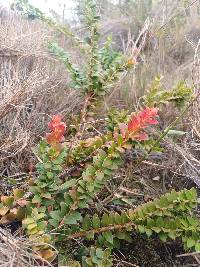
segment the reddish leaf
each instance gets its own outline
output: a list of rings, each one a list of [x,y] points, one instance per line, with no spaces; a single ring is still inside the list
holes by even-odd
[[[55,252],[50,249],[45,249],[47,250],[42,250],[38,251],[38,253],[43,259],[48,260],[52,260],[55,256]]]
[[[66,130],[66,124],[60,120],[63,118],[59,115],[54,115],[56,116],[53,116],[51,121],[49,122],[48,126],[51,131],[51,133],[47,133],[46,135],[46,139],[49,144],[54,145],[61,142],[65,140],[64,138],[64,134]]]
[[[144,129],[149,126],[152,125],[158,124],[158,122],[156,118],[158,111],[158,109],[156,108],[146,108],[138,113],[137,115],[133,115],[131,119],[128,123],[127,127],[127,131],[125,134],[125,128],[124,124],[122,128],[120,124],[120,130],[124,138],[127,136],[127,137],[133,139],[131,140],[136,140],[143,141],[148,139],[148,135],[144,132]]]
[[[25,199],[22,198],[16,201],[16,202],[19,206],[23,207],[27,205],[28,203],[29,202]]]

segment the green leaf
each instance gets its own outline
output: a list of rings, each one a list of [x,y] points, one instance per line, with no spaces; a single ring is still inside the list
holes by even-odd
[[[35,222],[31,224],[29,224],[27,225],[27,229],[30,230],[35,229],[33,228],[37,228],[37,224]]]
[[[62,215],[61,211],[57,210],[53,211],[51,211],[50,214],[49,214],[52,219],[59,221],[62,219]]]
[[[160,197],[160,198],[156,206],[159,208],[162,207],[160,208],[164,207],[167,207],[168,203],[168,199],[167,196],[164,196]]]
[[[113,163],[111,162],[113,161],[107,158],[103,161],[103,163],[102,167],[105,168],[111,167]]]
[[[60,221],[59,221],[55,219],[49,219],[48,221],[50,224],[51,225],[56,228],[59,226]]]
[[[198,252],[200,252],[200,243],[199,242],[195,244],[195,250]]]
[[[80,209],[81,208],[82,209],[89,208],[89,206],[86,200],[82,199],[84,200],[80,200],[78,205]],[[86,198],[87,200],[87,197]]]
[[[30,218],[27,218],[22,221],[24,225],[26,225],[34,223],[36,221],[34,219],[29,217]]]
[[[162,233],[159,234],[159,238],[164,242],[166,242],[167,238],[167,234],[166,234],[162,232]]]
[[[43,207],[39,207],[38,210],[39,213],[45,213],[47,209],[47,207],[41,206]]]
[[[101,248],[97,248],[96,250],[96,254],[98,258],[102,259],[103,258],[103,254],[104,254],[102,249]]]
[[[30,230],[29,231],[29,235],[36,235],[38,232],[37,226],[36,228],[34,228]]]
[[[56,158],[58,159],[54,159],[52,162],[53,164],[58,165],[62,164],[63,160],[62,158]]]
[[[61,167],[63,166],[58,165],[54,165],[52,168],[52,170],[61,172],[63,168]]]
[[[129,234],[125,232],[119,232],[115,233],[115,235],[118,239],[127,241],[128,242],[132,242],[133,241],[130,235],[131,234]]]
[[[187,243],[187,247],[190,248],[194,246],[195,246],[196,241],[190,238],[188,238]]]
[[[76,179],[72,179],[64,183],[60,186],[59,190],[62,190],[60,191],[68,189],[73,186],[77,183]]]
[[[92,182],[88,182],[87,184],[87,188],[90,193],[94,191],[94,183]]]
[[[105,175],[111,176],[113,173],[113,171],[109,169],[104,169],[103,171]]]
[[[153,233],[151,229],[150,229],[145,228],[145,232],[149,238]]]
[[[123,198],[125,197],[121,198],[121,201],[127,204],[132,205],[136,200],[132,198]]]
[[[37,213],[39,212],[36,213],[35,211],[34,216],[36,220],[38,220],[42,219],[46,216],[45,213]]]
[[[167,195],[168,201],[171,202],[172,202],[177,199],[178,194],[179,193],[174,190],[173,190],[168,194]]]
[[[42,191],[41,188],[40,188],[37,186],[32,186],[31,185],[30,190],[33,194],[37,194],[37,193]]]
[[[102,181],[104,177],[104,173],[102,171],[97,171],[96,174],[97,181],[98,180]]]
[[[145,217],[143,212],[142,208],[137,208],[136,212],[138,216],[138,218],[143,219]]]
[[[196,204],[197,198],[197,191],[193,188],[188,191],[187,192],[187,198],[188,200],[195,201]]]
[[[38,230],[46,230],[47,225],[47,221],[42,221],[37,223]]]
[[[94,216],[93,214],[92,221],[93,228],[98,229],[96,228],[100,228],[100,220],[97,214],[95,214]]]
[[[158,217],[156,220],[156,226],[160,228],[163,227],[164,227],[165,224],[163,218],[162,217]]]
[[[19,188],[13,190],[13,192],[15,201],[16,200],[17,200],[23,197],[25,193],[22,189],[17,189]]]
[[[91,227],[91,220],[89,215],[87,214],[83,219],[82,225],[82,229],[86,231],[90,229]]]
[[[195,227],[196,228],[199,224],[199,220],[198,219],[194,217],[188,216],[187,219],[190,224],[191,225]]]
[[[124,140],[123,136],[119,134],[117,138],[118,145],[122,145],[124,141]]]
[[[61,202],[60,205],[61,209],[61,213],[63,217],[67,212],[68,210],[68,207],[65,202]]]
[[[122,222],[121,216],[117,213],[116,214],[115,212],[114,217],[115,224],[121,224]]]
[[[32,203],[37,204],[37,203],[41,203],[42,200],[40,196],[39,195],[35,195],[32,200]]]
[[[103,142],[101,138],[99,138],[101,137],[97,138],[95,142],[95,146],[96,148],[100,148],[103,144]]]
[[[180,221],[182,225],[186,228],[188,228],[189,224],[188,226],[188,221],[186,219],[182,218],[181,217]]]
[[[14,201],[14,197],[10,196],[2,196],[1,198],[1,202],[8,207],[12,207]]]
[[[64,218],[64,223],[71,225],[76,224],[77,224],[77,221],[81,221],[82,219],[81,213],[77,212],[78,211],[74,211],[72,212]]]
[[[104,213],[101,220],[101,225],[104,226],[108,226],[110,224],[109,215],[105,213]]]
[[[108,167],[108,169],[113,170],[117,170],[118,168],[118,166],[114,161],[111,166]]]
[[[177,236],[176,233],[177,232],[170,231],[168,234],[169,238],[172,238],[170,239],[175,240]]]
[[[105,232],[104,231],[103,236],[108,243],[113,244],[113,237],[112,232],[108,231],[109,232]]]
[[[159,233],[161,232],[161,228],[157,227],[153,227],[151,228],[154,232]]]
[[[137,227],[138,231],[142,234],[145,233],[145,226],[141,225],[138,225]]]
[[[65,193],[64,196],[66,205],[69,206],[73,204],[73,200],[71,196],[70,197],[68,193]]]
[[[47,176],[50,180],[51,179],[54,177],[54,174],[51,172],[47,172]]]

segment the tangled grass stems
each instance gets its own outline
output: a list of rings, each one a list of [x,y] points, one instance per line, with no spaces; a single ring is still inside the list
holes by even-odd
[[[35,240],[31,241],[26,238],[21,237],[17,237],[13,235],[7,230],[0,228],[0,267],[28,267],[26,266],[32,267],[41,266],[41,263],[45,265],[46,266],[52,267],[53,265],[41,257],[39,254],[32,250],[32,248],[36,242],[38,246],[38,242]],[[51,248],[55,251],[57,256],[57,252],[55,248],[51,246]],[[40,245],[48,245],[43,243]],[[50,246],[49,243],[48,246]]]

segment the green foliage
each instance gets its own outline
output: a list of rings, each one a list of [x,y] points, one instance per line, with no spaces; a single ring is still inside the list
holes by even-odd
[[[41,161],[36,165],[39,175],[36,182],[30,189],[34,196],[32,200],[32,203],[37,204],[48,207],[49,206],[55,204],[55,202],[54,197],[58,190],[58,189],[62,182],[58,177],[58,175],[62,172],[63,168],[62,167],[67,155],[67,151],[68,150],[64,149],[59,150],[54,147],[50,147],[45,141],[42,141],[39,146],[39,151],[38,155]]]
[[[80,207],[81,208],[88,207],[87,203],[92,200],[95,194],[101,190],[109,178],[113,175],[113,171],[116,171],[122,163],[120,155],[120,151],[119,153],[116,149],[114,142],[111,147],[107,150],[107,152],[103,150],[99,150],[98,155],[93,157],[93,163],[89,164],[88,165],[85,169],[82,174],[81,180],[78,182],[78,186],[74,189],[73,193],[73,197],[76,195],[74,203],[73,209]]]
[[[32,194],[31,200],[26,208],[26,217],[23,221],[23,226],[29,236],[30,240],[36,239],[38,244],[34,246],[34,250],[39,252],[46,260],[50,260],[54,257],[54,253],[48,244],[52,244],[51,236],[47,234],[48,230],[52,228],[50,225],[52,224],[50,219],[53,215],[55,221],[57,217],[53,210],[50,212],[53,208],[56,209],[62,208],[62,203],[58,202],[60,201],[58,194],[62,189],[61,185],[62,183],[61,179],[59,179],[59,174],[62,172],[63,168],[62,168],[67,155],[67,150],[60,147],[49,146],[46,141],[42,141],[38,148],[38,156],[40,161],[37,165],[38,175],[37,179],[29,189]]]
[[[88,257],[83,257],[82,262],[82,267],[109,267],[113,266],[111,254],[111,251],[108,249],[102,250],[104,249],[99,248],[91,247],[90,252],[90,256]]]
[[[104,146],[106,142],[112,140],[112,135],[108,134],[101,136],[95,136],[94,138],[90,138],[85,140],[82,140],[69,151],[68,160],[69,164],[74,165],[72,164],[76,163],[80,162],[89,157],[93,155],[95,152],[96,151]]]
[[[56,29],[57,30],[69,36],[78,43],[82,47],[86,47],[87,56],[84,56],[87,62],[82,69],[79,68],[73,64],[67,52],[55,43],[51,43],[49,46],[49,51],[57,57],[60,61],[64,63],[70,75],[72,82],[71,87],[80,91],[80,93],[85,95],[92,94],[93,98],[97,97],[104,96],[109,90],[122,76],[125,73],[134,65],[134,61],[128,58],[120,52],[114,51],[112,47],[112,38],[109,36],[103,47],[100,47],[99,42],[100,37],[99,24],[100,16],[97,11],[96,1],[92,0],[86,0],[85,5],[84,20],[88,34],[85,39],[81,41],[78,37],[73,34],[68,32],[64,27],[59,25],[50,18],[46,17],[41,11],[29,4],[27,0],[19,0],[20,3],[24,11],[35,13],[37,17]]]
[[[27,216],[26,219],[23,220],[23,225],[27,230],[28,235],[31,240],[32,236],[34,238],[35,236],[44,234],[47,227],[47,221],[45,221],[45,213],[43,212],[39,212],[36,208],[32,208],[34,209],[31,209],[31,213],[30,216]],[[45,210],[44,207],[43,210]]]
[[[185,82],[182,81],[178,83],[170,90],[166,90],[162,84],[161,82],[162,78],[163,77],[156,77],[154,81],[152,83],[149,90],[145,96],[143,97],[145,105],[148,106],[152,107],[153,106],[157,106],[161,104],[165,104],[169,102],[174,102],[177,107],[181,107],[186,103],[188,102],[191,97],[193,91],[192,88],[188,87]]]
[[[199,252],[200,226],[199,221],[194,212],[197,206],[197,195],[196,190],[193,188],[189,190],[185,189],[179,192],[173,190],[165,195],[161,197],[130,210],[121,213],[114,212],[104,213],[101,217],[97,214],[91,215],[88,214],[84,216],[82,220],[75,228],[71,229],[71,233],[65,239],[84,238],[89,239],[95,245],[91,249],[89,255],[87,250],[83,256],[82,266],[112,266],[112,261],[111,252],[113,248],[120,248],[120,240],[124,240],[128,242],[132,242],[131,235],[132,231],[137,231],[141,234],[145,234],[148,237],[157,235],[162,241],[173,240],[177,238],[181,238],[186,250],[192,248]]]
[[[142,205],[133,210],[129,210],[120,214],[112,212],[103,214],[101,218],[96,214],[92,216],[86,215],[83,219],[79,227],[79,232],[74,233],[70,236],[68,238],[88,237],[96,240],[96,244],[111,249],[118,246],[117,238],[119,240],[123,239],[129,242],[132,242],[130,235],[131,231],[136,230],[141,234],[145,234],[149,237],[156,233],[163,242],[169,239],[173,240],[179,237],[181,238],[185,249],[195,248],[199,252],[200,224],[198,219],[193,212],[197,206],[197,195],[196,190],[193,188],[189,190],[185,189],[179,192],[173,191],[155,200]],[[98,235],[98,239],[94,239],[94,235]]]
[[[86,89],[86,84],[87,78],[84,73],[83,73],[79,70],[77,66],[73,65],[67,52],[65,52],[65,50],[60,47],[59,47],[57,43],[52,43],[50,44],[49,45],[49,51],[62,61],[64,63],[70,74],[72,82],[71,86],[75,89],[82,89],[84,92]]]
[[[181,238],[183,243],[186,250],[192,248],[192,247],[198,251],[198,247],[200,235],[200,226],[199,221],[195,215],[193,211],[197,206],[197,195],[196,190],[193,188],[189,190],[186,189],[182,191],[178,192],[173,191],[152,202],[150,202],[139,207],[133,212],[129,210],[129,217],[135,222],[137,230],[141,233],[146,233],[147,237],[157,233],[161,240],[165,241],[168,239],[175,239],[179,237]],[[189,241],[193,240],[193,242]]]
[[[120,110],[120,111],[114,108],[113,108],[108,112],[107,119],[107,126],[106,124],[108,131],[109,131],[113,132],[116,126],[117,128],[120,123],[124,123],[127,122],[128,118],[128,111],[126,110]]]
[[[49,50],[64,63],[68,71],[69,71],[72,82],[71,85],[74,89],[79,89],[82,94],[87,94],[91,93],[95,96],[104,96],[109,90],[120,78],[125,71],[128,71],[132,64],[128,61],[124,55],[118,52],[113,52],[112,55],[112,50],[108,50],[107,45],[101,49],[97,48],[96,39],[95,41],[91,41],[89,54],[88,65],[82,70],[72,64],[68,54],[61,48],[57,44],[53,43],[49,45]],[[90,37],[94,39],[96,37]]]

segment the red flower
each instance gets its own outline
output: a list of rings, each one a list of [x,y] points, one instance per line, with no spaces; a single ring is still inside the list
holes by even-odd
[[[146,140],[148,139],[148,135],[142,130],[144,129],[150,125],[154,125],[159,123],[158,122],[155,117],[157,116],[158,110],[157,108],[146,108],[138,113],[137,115],[133,115],[131,119],[128,123],[127,128],[127,132],[128,138],[130,138],[133,140],[137,140],[141,141]]]
[[[52,145],[55,144],[59,143],[63,141],[64,141],[64,134],[66,129],[66,125],[63,121],[62,123],[62,117],[59,115],[54,115],[48,125],[48,127],[51,131],[51,133],[47,133],[46,135],[46,139],[48,143]]]

